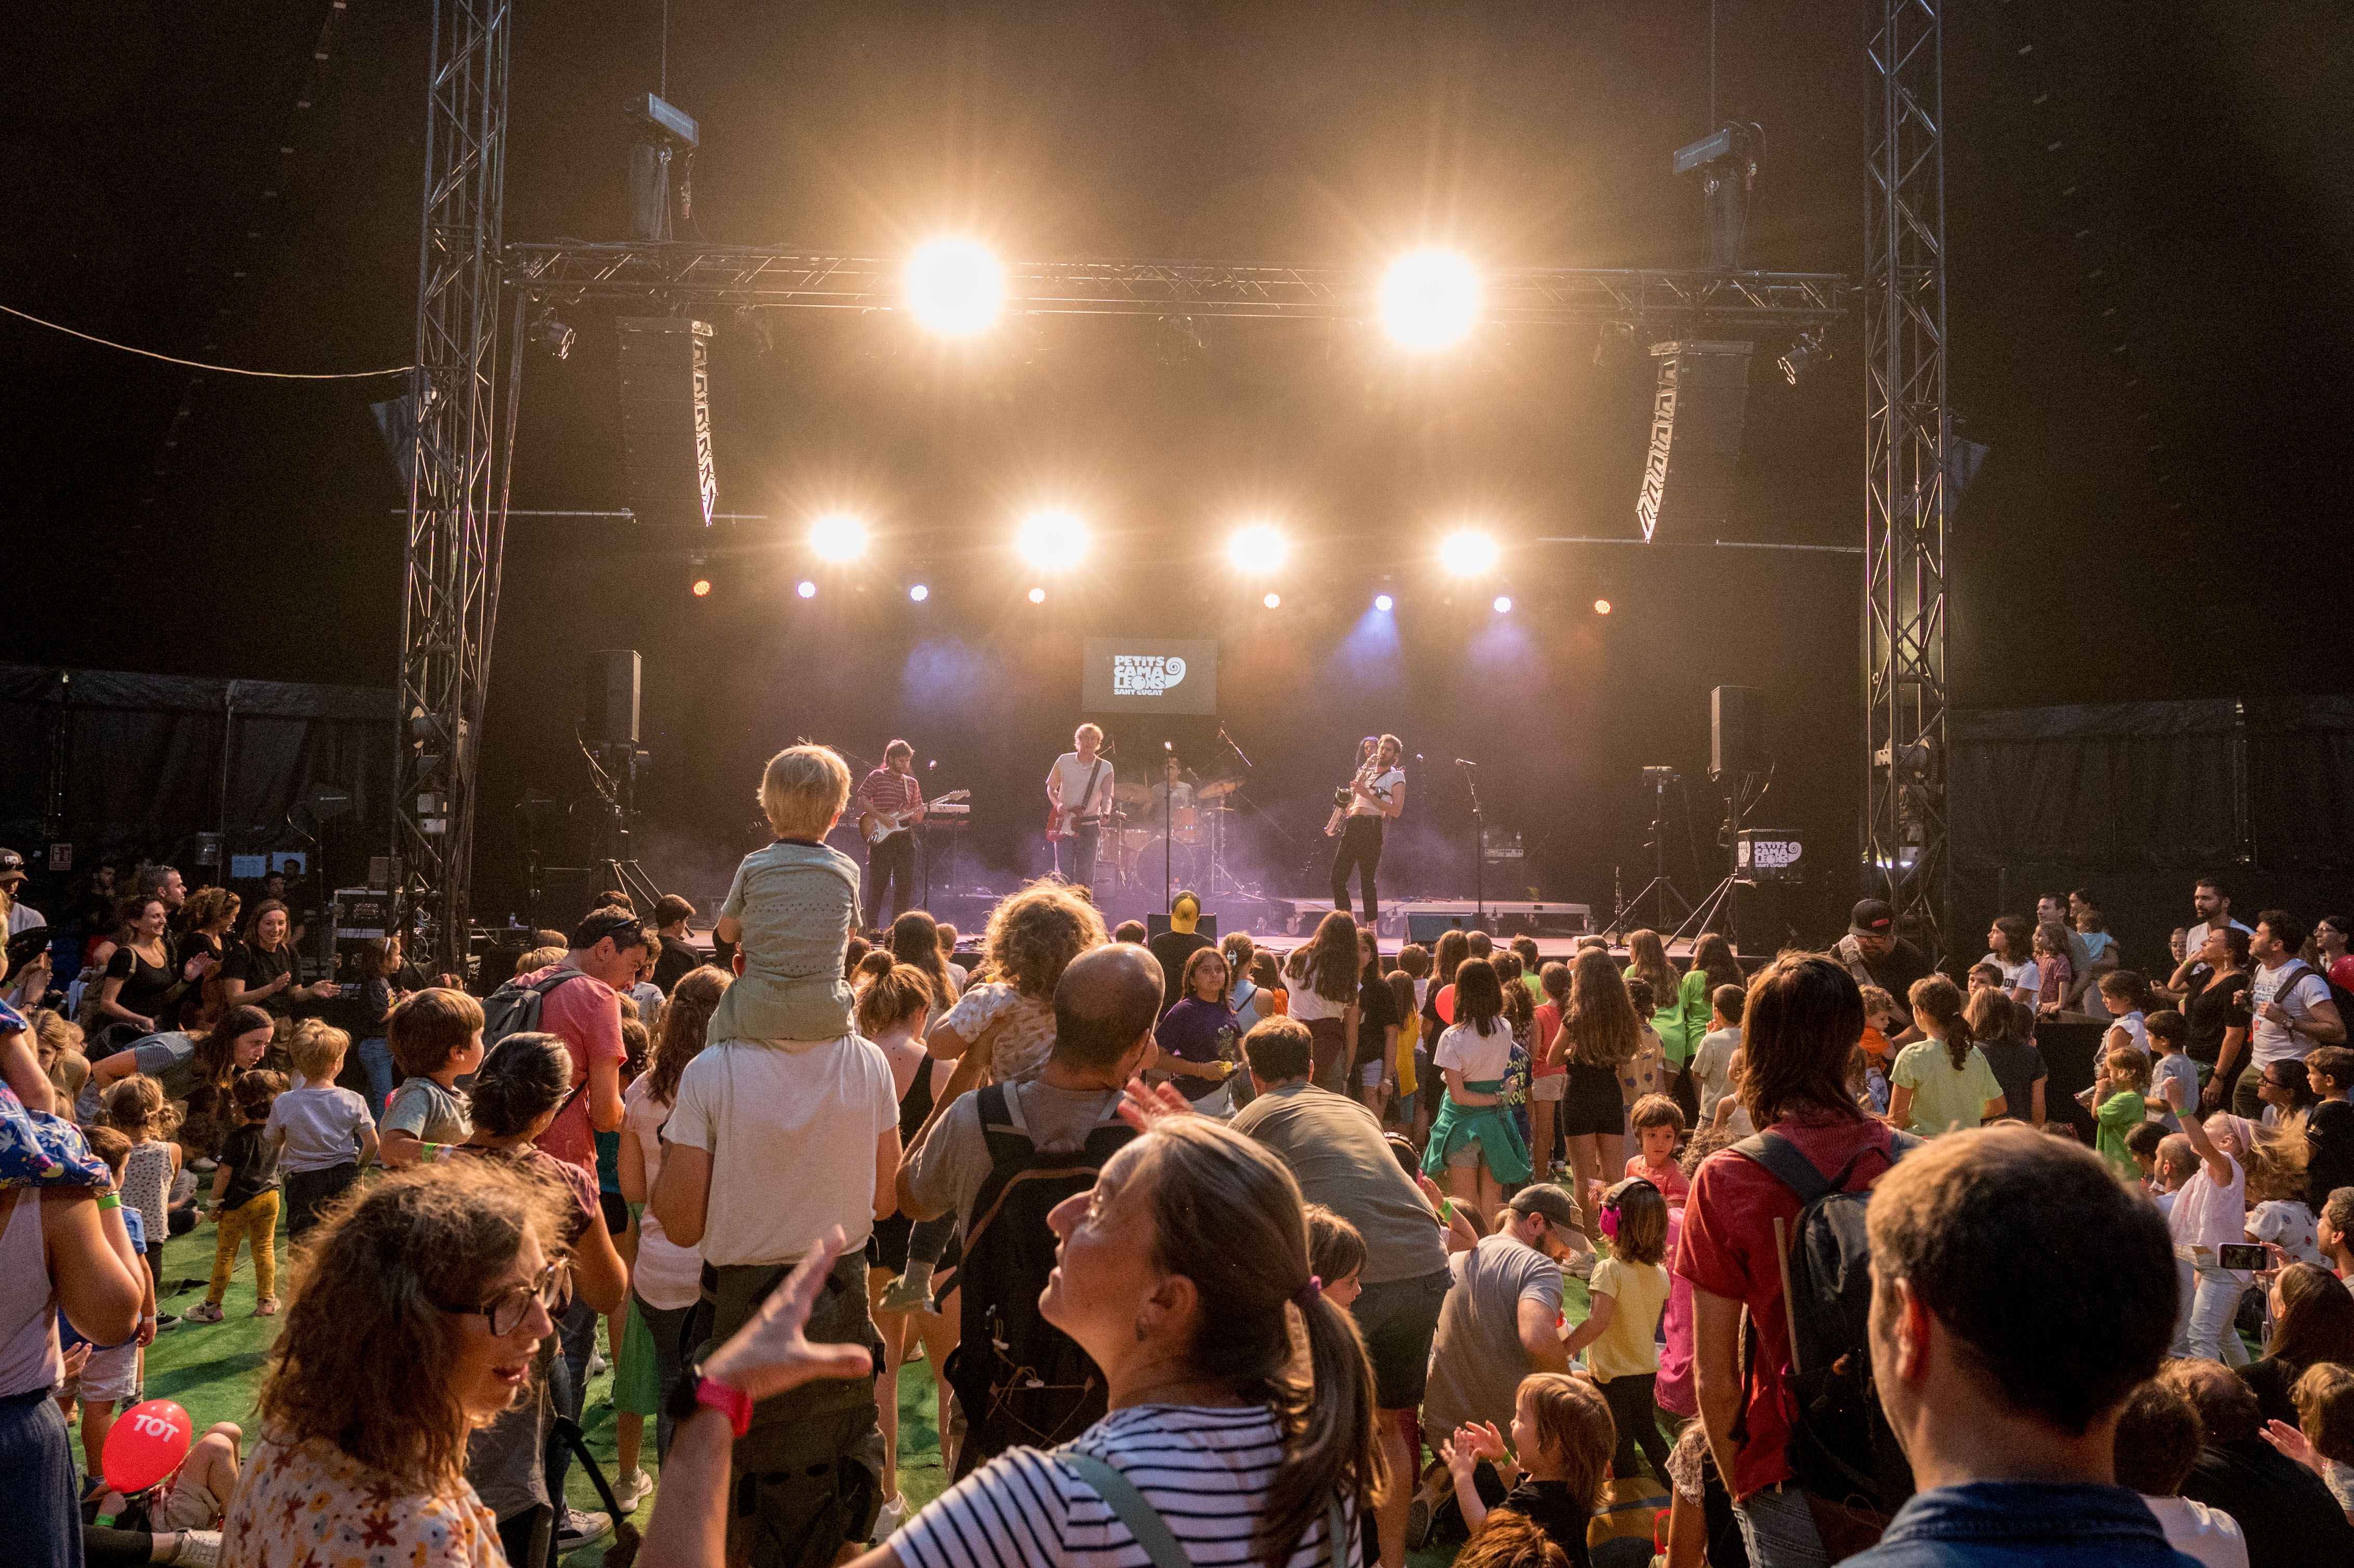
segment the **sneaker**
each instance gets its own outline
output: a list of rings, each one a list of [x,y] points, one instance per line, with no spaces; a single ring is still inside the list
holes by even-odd
[[[879,1542],[894,1532],[905,1522],[910,1512],[909,1503],[902,1492],[892,1497],[879,1510],[869,1542]]]
[[[251,1315],[257,1317],[267,1317],[276,1315],[280,1308],[279,1299],[274,1297],[259,1298]]]
[[[216,1568],[220,1561],[222,1532],[211,1530],[187,1530],[180,1531],[173,1556],[167,1560],[170,1564],[188,1565],[192,1568]]]
[[[653,1487],[652,1479],[642,1469],[634,1469],[614,1480],[613,1489],[616,1502],[621,1514],[633,1514]]]
[[[601,1511],[583,1510],[567,1507],[557,1532],[557,1543],[559,1553],[567,1552],[602,1538],[612,1531],[610,1516]]]
[[[928,1307],[929,1296],[929,1278],[912,1280],[904,1273],[893,1277],[885,1289],[878,1305],[878,1310],[886,1313],[906,1313]]]
[[[183,1320],[178,1315],[164,1314],[157,1319],[156,1330],[159,1334],[172,1330],[180,1326]]]
[[[217,1161],[207,1156],[192,1161],[187,1165],[190,1171],[197,1172],[209,1172],[217,1169]]]
[[[1405,1543],[1409,1552],[1421,1550],[1428,1544],[1435,1530],[1436,1510],[1426,1496],[1418,1493],[1410,1503],[1405,1532]]]
[[[592,1379],[610,1369],[610,1364],[600,1352],[593,1351],[585,1367],[584,1375],[586,1379]]]
[[[186,1320],[192,1323],[217,1323],[222,1321],[226,1314],[218,1304],[207,1301],[192,1308],[186,1316]]]

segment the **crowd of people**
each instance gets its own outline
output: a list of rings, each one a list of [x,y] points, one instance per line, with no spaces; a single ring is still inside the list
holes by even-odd
[[[68,987],[40,969],[9,979],[0,1039],[0,1533],[26,1563],[541,1564],[616,1529],[654,1492],[642,1562],[917,1568],[1369,1565],[1452,1541],[1474,1566],[1991,1562],[2296,1564],[2354,1560],[2354,1065],[2341,1022],[2349,923],[2265,910],[2243,928],[2212,881],[2163,983],[2128,967],[2084,895],[1998,920],[1977,966],[1939,974],[1869,899],[1827,954],[1785,953],[1746,975],[1719,936],[1674,962],[1657,932],[1582,939],[1566,962],[1469,930],[1388,958],[1343,909],[1279,955],[1240,933],[1212,941],[1188,893],[1161,934],[1108,929],[1080,890],[1049,878],[998,904],[968,970],[950,931],[919,910],[864,930],[856,864],[824,844],[853,783],[831,750],[801,745],[769,761],[758,794],[776,842],[745,859],[700,950],[684,897],[642,912],[611,894],[481,1000],[377,942],[342,980],[306,980],[292,910],[151,871],[112,908]],[[174,1476],[132,1498],[109,1492],[101,1455],[158,1332],[219,1323],[240,1254],[276,1333],[252,1421],[194,1436]],[[914,1358],[930,1364],[947,1491],[912,1509],[899,1482],[898,1379]],[[610,1363],[619,1460],[600,1513],[567,1502],[585,1387]],[[164,1239],[212,1224],[213,1278],[183,1325],[157,1309]],[[2101,1032],[2079,1131],[2035,1037],[2059,1022]]]

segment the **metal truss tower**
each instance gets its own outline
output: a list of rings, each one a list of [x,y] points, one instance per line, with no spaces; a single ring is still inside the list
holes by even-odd
[[[1867,409],[1864,613],[1862,618],[1866,811],[1862,839],[1862,884],[1894,906],[1901,929],[1934,956],[1943,953],[1949,928],[1948,751],[1946,678],[1949,413],[1946,405],[1946,313],[1939,0],[1878,0],[1868,48],[1876,111],[1867,196],[1863,306]]]
[[[393,928],[410,936],[410,954],[437,971],[464,972],[475,805],[475,761],[494,622],[505,511],[504,478],[494,461],[502,223],[511,12],[509,0],[433,0],[414,372],[411,393],[415,423],[405,560],[392,853]]]

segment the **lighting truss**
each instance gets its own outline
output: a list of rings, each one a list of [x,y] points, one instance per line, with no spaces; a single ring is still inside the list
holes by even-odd
[[[495,615],[506,498],[493,482],[499,263],[511,16],[508,0],[434,0],[412,397],[416,405],[414,459],[405,552],[391,886],[396,925],[431,970],[464,973],[474,805],[475,758]]]
[[[903,303],[898,262],[788,249],[660,244],[516,244],[506,249],[509,281],[533,298],[558,303],[667,296],[679,302],[858,311],[896,309]],[[1845,314],[1852,284],[1840,274],[1516,268],[1483,272],[1481,321],[1508,324],[1588,324],[1636,320],[1661,328],[1755,329],[1760,334],[1825,325]],[[1009,263],[1005,270],[1006,308],[1015,313],[1353,320],[1373,313],[1381,279],[1373,268],[1278,267],[1206,261],[1101,260]]]
[[[1862,291],[1867,404],[1864,644],[1865,817],[1862,849],[1864,883],[1893,904],[1900,923],[1936,958],[1950,925],[1949,893],[1947,682],[1947,412],[1940,15],[1936,0],[1880,0],[1869,16],[1868,58],[1878,88],[1878,116],[1867,191],[1865,280]]]

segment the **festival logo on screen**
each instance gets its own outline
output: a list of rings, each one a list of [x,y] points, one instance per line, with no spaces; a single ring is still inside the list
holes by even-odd
[[[1119,654],[1113,657],[1113,697],[1155,698],[1163,696],[1182,683],[1187,673],[1187,662],[1182,657],[1145,654]]]

